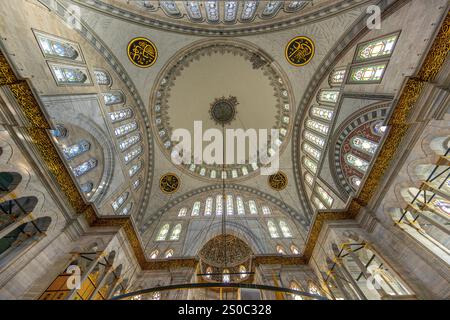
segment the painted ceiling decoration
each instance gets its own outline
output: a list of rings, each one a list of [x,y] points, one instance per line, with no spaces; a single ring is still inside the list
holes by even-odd
[[[271,188],[277,191],[279,191],[284,190],[287,186],[288,182],[288,178],[286,174],[284,172],[280,171],[275,174],[269,176],[268,181],[269,184]]]
[[[285,54],[286,58],[290,64],[297,67],[304,66],[310,62],[314,56],[315,52],[315,48],[313,40],[307,37],[303,36],[298,36],[289,41],[290,42],[286,45]]]
[[[170,194],[174,193],[179,189],[180,185],[180,180],[177,175],[173,174],[174,173],[169,173],[164,175],[163,175],[160,180],[160,188],[162,192]]]
[[[128,57],[132,63],[139,67],[146,68],[150,67],[156,62],[158,54],[157,49],[154,43],[148,39],[142,37],[138,37],[131,40],[128,45],[127,49]]]

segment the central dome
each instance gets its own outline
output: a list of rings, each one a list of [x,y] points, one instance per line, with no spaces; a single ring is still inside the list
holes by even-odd
[[[215,41],[201,44],[187,49],[180,55],[173,58],[158,80],[159,85],[155,88],[152,113],[154,121],[154,129],[164,153],[170,158],[173,144],[170,138],[174,129],[187,129],[191,134],[191,145],[200,143],[204,151],[211,141],[194,141],[194,122],[201,122],[202,131],[209,129],[241,129],[245,131],[252,128],[258,131],[265,128],[270,135],[270,129],[276,128],[280,130],[278,146],[284,146],[290,129],[292,102],[288,83],[278,67],[259,51],[243,43],[234,41]],[[189,173],[205,179],[234,179],[249,176],[258,170],[261,164],[249,158],[249,147],[247,141],[245,164],[227,164],[224,169],[222,164],[185,164],[180,166]],[[263,143],[270,148],[270,140]],[[237,145],[233,153],[237,153]]]

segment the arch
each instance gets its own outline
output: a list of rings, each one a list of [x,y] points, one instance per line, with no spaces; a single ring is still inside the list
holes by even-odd
[[[33,196],[31,197],[23,197],[16,199],[9,200],[4,202],[0,203],[0,230],[6,227],[15,221],[22,217],[27,215],[33,211],[37,204],[39,200]]]

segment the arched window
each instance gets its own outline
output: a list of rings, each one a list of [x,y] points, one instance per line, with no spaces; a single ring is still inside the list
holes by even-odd
[[[389,57],[392,53],[394,49],[398,36],[398,34],[394,34],[383,38],[366,42],[358,45],[357,49],[357,53],[355,57],[355,61],[358,62],[376,58]]]
[[[0,203],[0,230],[4,228],[32,212],[38,203],[38,199],[35,197],[20,197],[22,198],[17,198]]]
[[[269,220],[267,223],[269,231],[271,238],[279,238],[279,234],[277,228],[275,224],[272,220]]]
[[[386,132],[387,126],[385,126],[383,125],[383,121],[379,121],[378,123],[377,121],[373,127],[373,130],[375,134],[381,136]]]
[[[138,146],[130,151],[124,155],[124,160],[127,164],[128,163],[133,160],[141,154],[143,149],[142,150],[142,146]]]
[[[80,54],[80,50],[78,45],[59,38],[50,36],[35,32],[37,39],[42,50],[46,58],[60,58],[77,61],[83,61],[82,57]]]
[[[85,140],[81,140],[81,141],[75,144],[63,149],[64,156],[66,160],[70,160],[90,150],[90,144],[89,142]]]
[[[226,207],[227,215],[233,215],[234,213],[234,209],[233,196],[231,195],[227,195],[226,198]]]
[[[281,245],[278,245],[276,248],[276,250],[278,254],[282,254],[282,255],[286,254],[285,250],[284,249]]]
[[[225,8],[224,19],[226,22],[234,22],[236,19],[238,8],[238,1],[225,1],[224,6],[225,4]]]
[[[317,99],[319,103],[329,103],[333,104],[337,102],[339,97],[340,92],[337,90],[324,89],[319,91]]]
[[[229,283],[231,279],[230,278],[230,271],[228,269],[224,269],[223,272],[223,283]]]
[[[165,258],[167,259],[172,257],[174,253],[174,250],[172,249],[170,249],[166,251],[165,254]]]
[[[138,127],[138,126],[135,120],[131,122],[126,124],[119,127],[115,128],[114,132],[115,132],[116,137],[119,137],[129,133],[137,129]]]
[[[142,167],[142,161],[140,161],[138,162],[130,168],[128,174],[129,172],[129,176],[132,177],[138,172],[139,172]]]
[[[50,131],[53,137],[58,138],[63,138],[67,137],[68,132],[66,128],[62,125],[56,125],[56,129]]]
[[[112,204],[113,210],[116,211],[123,205],[128,198],[129,194],[128,192],[125,192],[116,199]]]
[[[111,84],[111,81],[109,76],[107,72],[106,71],[97,69],[98,70],[94,70],[94,73],[96,81],[98,85],[107,85],[107,86]]]
[[[185,208],[182,208],[179,210],[178,217],[182,217],[186,216],[187,212],[187,208],[183,207]]]
[[[359,177],[355,176],[352,176],[350,179],[351,182],[353,186],[357,189],[360,187],[362,181]]]
[[[119,147],[121,151],[124,151],[137,143],[141,141],[141,137],[139,133],[130,136],[127,138],[119,142]]]
[[[201,203],[200,201],[196,201],[193,206],[191,214],[191,216],[199,216],[201,207]]]
[[[207,216],[211,215],[212,214],[213,204],[213,199],[214,198],[210,197],[206,199],[205,206],[204,215]]]
[[[159,251],[160,250],[154,250],[150,255],[150,259],[156,259],[158,257]]]
[[[301,288],[299,284],[298,286],[298,283],[294,281],[291,281],[290,285],[290,289],[292,290],[301,291]],[[295,294],[291,294],[292,298],[292,299],[297,300],[303,300],[302,296],[300,295]]]
[[[283,235],[286,238],[290,238],[292,237],[292,233],[289,227],[285,221],[284,220],[280,220],[282,221],[279,221],[279,225]]]
[[[141,184],[141,179],[139,178],[133,182],[133,189],[136,190],[138,189]]]
[[[81,191],[84,193],[90,193],[93,189],[93,184],[92,182],[88,182],[83,184],[80,186]]]
[[[222,195],[217,195],[216,198],[216,215],[220,216],[221,215],[223,214],[223,199]]]
[[[297,255],[301,254],[300,253],[300,252],[297,246],[293,245],[292,244],[290,248],[292,253],[292,254]]]
[[[356,136],[351,139],[351,146],[365,153],[370,155],[374,155],[378,147],[378,144],[365,138],[358,136]]]
[[[311,110],[311,115],[318,118],[328,121],[331,121],[333,116],[333,110],[321,107],[312,107]]]
[[[79,177],[94,169],[97,165],[97,160],[93,158],[92,158],[87,161],[77,166],[72,169],[73,172],[76,177]]]
[[[303,142],[303,150],[313,158],[318,161],[319,161],[321,156],[321,152],[315,148],[310,145],[310,144],[305,142],[304,144]]]
[[[244,265],[240,265],[239,268],[240,277],[241,279],[245,279],[248,275],[247,274],[247,270],[245,266]]]
[[[165,11],[170,15],[174,16],[178,16],[181,14],[175,1],[170,0],[166,0],[164,1],[160,1],[160,4],[164,11]]]
[[[306,130],[304,135],[305,139],[311,142],[317,146],[321,148],[323,148],[325,144],[325,139],[316,135],[311,132]]]
[[[305,7],[311,2],[308,1],[291,1],[286,5],[285,3],[285,9],[286,7],[288,12],[297,11],[304,8]]]
[[[75,66],[64,65],[49,63],[49,65],[57,83],[64,85],[79,85],[90,84],[90,80],[87,69],[83,67]]]
[[[219,20],[219,2],[216,0],[214,1],[206,1],[205,6],[206,13],[208,21],[213,22],[218,22]]]
[[[160,300],[161,298],[161,293],[158,291],[154,292],[153,291],[151,298],[152,296],[152,300]]]
[[[327,135],[329,130],[329,126],[320,122],[313,120],[307,120],[306,123],[306,127],[307,127],[317,132],[322,134]]]
[[[270,208],[266,206],[262,206],[261,208],[263,213],[263,215],[270,215],[271,213],[271,212]]]
[[[345,155],[345,160],[347,164],[361,172],[364,173],[368,170],[369,164],[368,162],[350,153],[349,153]]]
[[[268,1],[262,13],[263,16],[269,17],[273,16],[277,13],[280,8],[282,4],[282,1]]]
[[[238,215],[245,215],[245,208],[244,203],[241,197],[239,196],[237,196],[236,199],[237,211]]]
[[[181,234],[182,226],[181,224],[177,224],[173,229],[170,238],[171,241],[175,241],[179,240]]]
[[[127,109],[124,109],[112,112],[109,113],[110,118],[112,123],[118,122],[127,119],[131,118],[133,115],[133,113],[131,109],[129,108],[125,108]]]
[[[206,272],[206,276],[204,276],[208,279],[211,279],[212,268],[211,267],[207,267]]]
[[[105,93],[103,93],[103,97],[105,105],[110,106],[108,105],[120,104],[124,102],[124,98],[123,94],[119,91],[115,91],[117,92]]]
[[[352,67],[350,71],[350,76],[349,83],[377,83],[381,82],[383,76],[387,65],[387,61],[383,63],[380,63],[372,65],[362,66],[356,67]]]
[[[310,281],[308,286],[308,290],[310,294],[317,295],[321,295],[321,292],[319,288],[311,281]]]
[[[342,69],[338,70],[333,70],[333,71],[330,76],[330,85],[335,86],[335,85],[339,85],[343,83],[345,77],[346,71],[345,69]]]
[[[249,201],[249,206],[250,214],[258,214],[258,210],[256,204],[256,202],[252,200]]]
[[[200,9],[200,5],[198,1],[185,1],[185,4],[186,10],[190,19],[195,20],[201,20],[202,18],[202,14]]]
[[[317,185],[316,190],[319,196],[325,203],[327,207],[331,207],[334,201],[334,200],[322,187],[318,186]]]
[[[310,173],[306,173],[305,176],[305,180],[308,185],[311,186],[313,185],[314,178],[313,177]]]
[[[241,20],[243,21],[248,20],[252,20],[256,12],[257,4],[258,6],[258,1],[245,1],[243,5],[243,7],[241,15]]]
[[[170,226],[169,224],[164,224],[161,228],[157,236],[156,240],[159,241],[165,241],[167,236],[169,232]]]
[[[313,196],[312,199],[312,201],[316,208],[320,210],[325,210],[326,208],[326,207],[317,197]]]
[[[130,202],[130,203],[125,206],[122,210],[120,214],[121,215],[129,215],[131,211],[133,205],[134,204]]]
[[[317,171],[317,163],[307,157],[304,157],[303,159],[303,163],[306,168],[309,169],[314,175]]]

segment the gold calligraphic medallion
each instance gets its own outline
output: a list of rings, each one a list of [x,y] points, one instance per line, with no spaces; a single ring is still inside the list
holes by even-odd
[[[288,178],[286,174],[280,171],[275,174],[269,176],[268,181],[269,184],[272,189],[279,191],[285,189],[288,183]]]
[[[315,47],[313,41],[307,37],[303,36],[299,36],[292,39],[287,45],[285,51],[285,56],[289,63],[295,66],[303,66],[309,63],[313,57],[315,52]]]
[[[128,46],[127,51],[128,56],[131,62],[135,65],[142,68],[147,68],[151,66],[156,62],[158,54],[156,46],[149,40],[145,38],[139,37],[141,38],[135,38],[131,40]]]
[[[180,185],[180,181],[179,179],[176,175],[172,173],[168,173],[168,174],[163,175],[160,180],[160,187],[161,191],[168,194],[175,193],[178,189]]]

